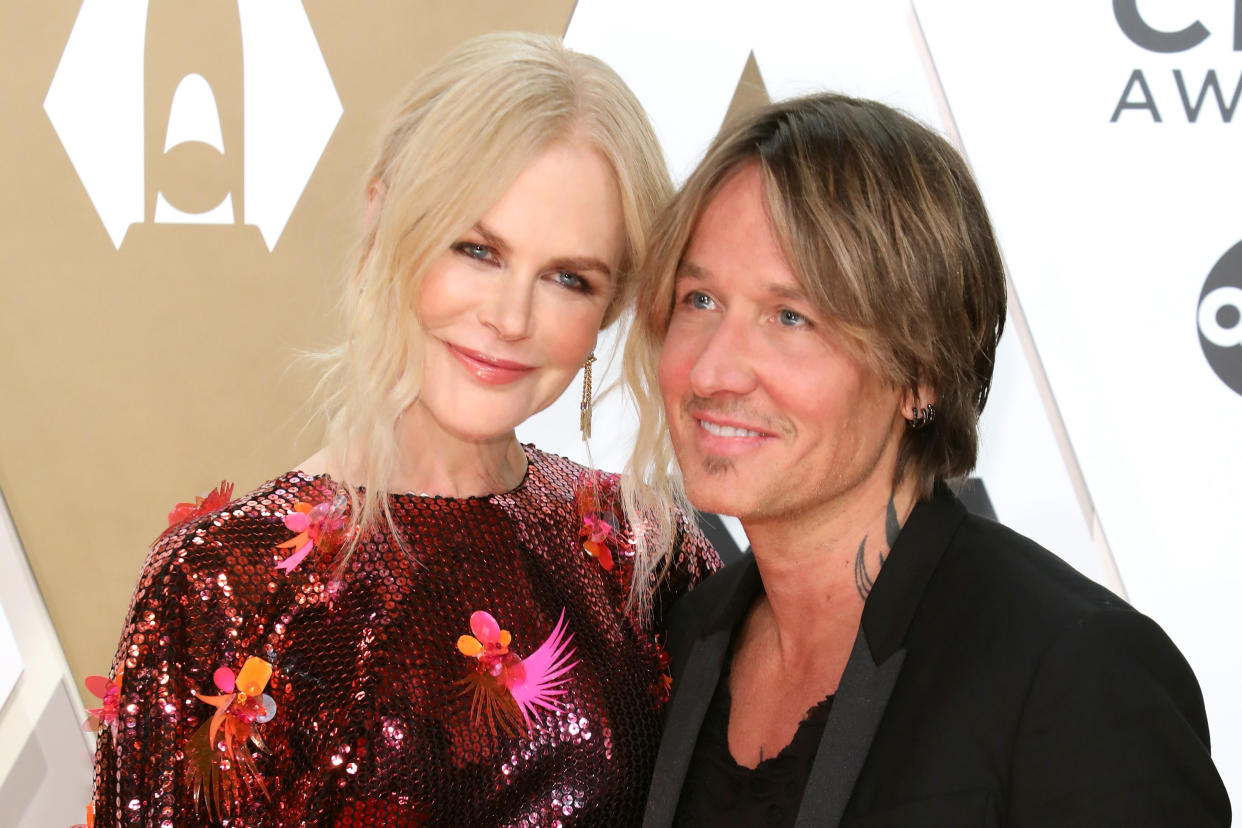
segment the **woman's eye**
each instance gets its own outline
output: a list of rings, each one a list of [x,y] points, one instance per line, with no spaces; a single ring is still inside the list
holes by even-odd
[[[454,250],[470,258],[482,261],[489,261],[492,257],[492,252],[490,248],[482,244],[470,242],[460,242],[452,246]]]
[[[785,309],[779,310],[778,316],[780,324],[784,326],[795,327],[802,326],[808,324],[808,320],[796,311]]]
[[[572,290],[587,293],[593,292],[590,283],[580,275],[569,271],[558,271],[553,274],[553,279],[556,283]]]

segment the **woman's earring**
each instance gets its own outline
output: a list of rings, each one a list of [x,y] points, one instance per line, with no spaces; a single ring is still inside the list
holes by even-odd
[[[592,365],[596,360],[595,354],[591,353],[584,362],[584,370],[582,396],[580,404],[580,429],[584,440],[591,438],[592,396]]]

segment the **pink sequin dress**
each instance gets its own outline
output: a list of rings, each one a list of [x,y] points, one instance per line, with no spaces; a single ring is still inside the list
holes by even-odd
[[[113,669],[124,668],[119,722],[100,731],[95,788],[96,826],[109,826],[533,826],[638,825],[659,740],[666,678],[655,631],[668,604],[719,565],[698,529],[683,525],[668,575],[653,594],[654,618],[646,621],[624,607],[633,568],[627,543],[619,543],[609,569],[583,547],[583,517],[574,496],[584,470],[570,461],[527,447],[528,473],[517,489],[503,494],[456,499],[399,494],[392,497],[392,513],[404,552],[386,527],[368,532],[336,580],[331,556],[312,551],[292,573],[274,567],[290,550],[275,548],[293,535],[283,520],[297,504],[333,503],[336,488],[330,479],[290,472],[221,509],[174,527],[156,542],[141,573]],[[535,714],[528,734],[508,735],[478,718],[460,683],[476,666],[456,645],[477,610],[486,610],[512,635],[511,650],[523,658],[549,637],[563,612],[574,660],[553,710]],[[265,792],[252,785],[226,800],[228,813],[211,820],[188,778],[188,740],[216,710],[195,695],[219,693],[212,678],[221,667],[236,671],[253,655],[274,667],[266,691],[277,706],[273,719],[256,726],[268,751],[251,751]]]

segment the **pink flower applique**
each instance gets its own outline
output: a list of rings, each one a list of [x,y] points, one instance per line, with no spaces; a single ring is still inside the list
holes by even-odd
[[[612,571],[617,563],[617,558],[626,549],[626,542],[620,530],[621,522],[614,505],[619,497],[617,476],[602,473],[597,470],[588,470],[579,477],[575,491],[575,505],[581,521],[578,533],[578,540],[584,552],[595,558],[606,571]]]
[[[509,649],[513,639],[508,630],[501,629],[495,618],[486,611],[475,611],[470,618],[471,635],[460,635],[456,645],[462,654],[475,659],[474,671],[456,683],[462,687],[462,695],[471,695],[471,715],[476,723],[486,722],[494,736],[499,728],[512,737],[529,733],[532,727],[532,717],[539,709],[556,710],[555,699],[565,693],[562,685],[568,680],[566,675],[578,662],[570,660],[575,651],[568,647],[573,635],[567,631],[563,610],[550,636],[527,658],[521,659]]]
[[[119,707],[123,670],[118,668],[115,680],[109,680],[106,676],[96,675],[88,676],[84,681],[85,688],[102,701],[101,707],[87,708],[88,718],[84,721],[83,730],[97,732],[107,725],[115,732],[119,718]]]
[[[597,513],[588,513],[583,518],[583,525],[580,531],[580,539],[586,552],[596,558],[605,570],[611,571],[615,567],[611,551],[609,547],[609,539],[613,533],[613,528]]]
[[[299,501],[294,505],[294,510],[284,517],[285,526],[291,531],[297,533],[294,537],[278,545],[277,549],[293,550],[291,554],[276,564],[276,568],[289,572],[294,571],[314,548],[336,547],[344,522],[339,512],[331,503],[324,502],[314,505]]]

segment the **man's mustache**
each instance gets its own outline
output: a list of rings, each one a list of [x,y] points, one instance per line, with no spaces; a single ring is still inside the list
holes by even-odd
[[[734,398],[717,399],[706,398],[691,394],[682,400],[680,406],[684,415],[695,419],[714,416],[724,419],[734,420],[744,424],[752,429],[780,436],[787,436],[793,432],[792,425],[786,418],[772,416],[757,410],[742,399]]]

